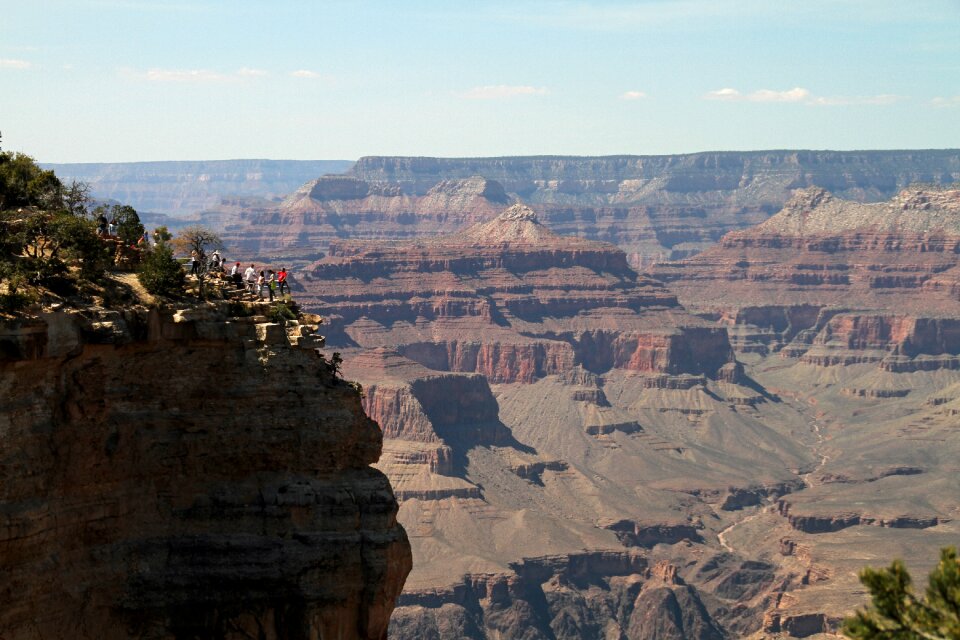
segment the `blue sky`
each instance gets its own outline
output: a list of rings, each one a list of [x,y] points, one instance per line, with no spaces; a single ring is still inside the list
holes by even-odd
[[[710,150],[960,148],[960,0],[806,0],[490,1],[156,0],[0,0],[0,124],[4,149],[24,151],[45,162],[168,160],[247,158],[306,159],[354,159],[363,155],[668,154]]]

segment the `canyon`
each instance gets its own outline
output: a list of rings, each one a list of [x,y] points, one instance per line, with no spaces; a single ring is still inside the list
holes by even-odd
[[[390,615],[411,565],[410,544],[396,518],[397,504],[386,476],[370,466],[380,455],[382,433],[363,412],[358,392],[338,379],[330,363],[317,352],[324,345],[315,317],[279,324],[268,320],[258,308],[228,303],[189,305],[49,308],[0,321],[0,387],[2,391],[0,466],[3,514],[0,535],[0,586],[6,605],[0,613],[0,634],[5,638],[342,638],[385,639]]]
[[[754,228],[729,233],[715,246],[685,260],[661,262],[638,274],[623,251],[612,245],[553,232],[530,206],[514,205],[453,235],[404,240],[331,240],[328,255],[300,270],[298,300],[330,322],[329,341],[344,353],[346,375],[364,385],[366,410],[385,430],[384,455],[378,464],[398,490],[400,520],[411,534],[415,565],[393,617],[392,637],[695,638],[828,636],[862,600],[858,569],[900,557],[922,572],[958,534],[956,392],[960,386],[957,290],[953,284],[960,237],[960,191],[912,187],[876,204],[849,201],[816,187],[797,190],[780,212]]]
[[[415,564],[393,617],[391,637],[722,638],[784,630],[829,629],[841,613],[835,608],[808,621],[809,611],[788,609],[783,598],[803,585],[810,568],[797,561],[729,545],[731,530],[740,533],[739,523],[804,492],[804,475],[817,467],[816,438],[805,408],[783,400],[750,377],[738,359],[722,325],[691,314],[664,285],[631,269],[626,254],[611,244],[555,234],[525,205],[511,205],[498,216],[450,236],[402,241],[344,240],[331,243],[329,255],[300,271],[298,301],[325,319],[329,344],[343,354],[345,376],[362,384],[365,409],[384,431],[384,452],[378,466],[391,480],[401,504],[398,518],[410,534]]]
[[[284,198],[250,195],[226,199],[197,217],[222,230],[233,254],[291,265],[295,301],[323,319],[327,351],[342,354],[344,377],[357,383],[364,412],[383,430],[382,454],[363,457],[389,480],[400,506],[395,522],[408,533],[414,561],[407,581],[392,579],[391,638],[712,638],[831,637],[842,618],[864,602],[857,571],[901,557],[918,577],[958,535],[960,319],[960,191],[932,186],[960,180],[960,154],[950,150],[890,152],[738,152],[656,157],[435,159],[364,157],[343,175],[314,176]],[[244,349],[279,330],[245,329]],[[268,602],[247,620],[277,619]],[[376,604],[379,634],[391,609]]]

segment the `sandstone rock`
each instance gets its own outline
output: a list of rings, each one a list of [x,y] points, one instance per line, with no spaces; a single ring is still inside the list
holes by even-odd
[[[355,390],[337,382],[313,350],[292,348],[279,325],[260,325],[260,341],[200,328],[217,320],[225,327],[230,319],[214,306],[115,313],[90,309],[80,314],[45,314],[40,321],[0,327],[6,358],[0,362],[0,388],[4,389],[0,425],[4,434],[0,457],[3,516],[0,528],[0,583],[7,605],[0,614],[0,636],[15,638],[231,637],[243,633],[265,638],[316,637],[385,638],[388,620],[411,564],[409,544],[396,519],[397,504],[386,477],[369,466],[380,456],[381,434],[363,413]]]

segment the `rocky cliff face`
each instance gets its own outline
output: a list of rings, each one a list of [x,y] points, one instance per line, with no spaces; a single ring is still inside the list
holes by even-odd
[[[0,634],[7,638],[247,637],[268,638],[385,638],[388,619],[411,565],[409,543],[396,518],[397,504],[386,477],[369,466],[377,461],[381,447],[381,431],[363,413],[356,390],[338,381],[315,350],[324,343],[310,324],[272,324],[254,311],[212,306],[186,309],[54,311],[32,319],[0,323],[0,386],[2,390],[0,471],[3,511],[0,535],[0,586],[7,605],[0,614]]]
[[[865,544],[876,566],[890,557],[906,557],[918,567],[956,532],[958,483],[952,460],[960,445],[954,426],[960,362],[960,299],[956,285],[960,254],[960,191],[953,189],[907,189],[885,202],[866,204],[845,200],[817,187],[799,191],[783,210],[756,228],[728,234],[714,247],[688,260],[655,265],[649,273],[664,280],[685,306],[727,325],[733,347],[754,381],[807,414],[819,462],[800,473],[804,487],[776,499],[776,503],[721,537],[725,546],[756,545],[765,548],[764,537],[781,536],[781,565],[804,571],[803,588],[789,588],[765,615],[764,630],[802,636],[825,631],[856,604],[855,558],[865,565]]]

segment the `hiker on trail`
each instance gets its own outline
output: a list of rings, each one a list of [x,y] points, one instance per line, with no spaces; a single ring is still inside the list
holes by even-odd
[[[286,267],[282,267],[277,274],[278,287],[280,296],[283,296],[285,288],[289,294],[289,285],[287,281],[287,272],[285,268]]]
[[[107,218],[101,212],[96,219],[97,225],[97,234],[101,236],[106,235],[107,231],[108,223]]]
[[[212,270],[216,272],[220,272],[223,260],[220,254],[219,250],[215,250],[211,259],[210,265]]]
[[[108,234],[111,236],[116,236],[118,222],[115,216],[111,218],[109,225],[109,229]]]
[[[200,257],[196,250],[191,251],[191,275],[198,275],[200,271]]]
[[[149,238],[148,231],[144,230],[143,234],[138,241],[137,244],[140,248],[147,248],[149,245]]]
[[[268,275],[267,287],[269,294],[269,301],[273,303],[277,285],[277,281],[275,273],[273,270],[269,270]]]
[[[250,292],[255,294],[256,272],[254,264],[252,264],[244,271],[244,279]]]
[[[243,281],[241,271],[241,263],[236,261],[236,264],[232,267],[230,275],[232,280],[234,283],[237,290],[243,289]]]
[[[261,270],[256,280],[257,293],[261,301],[263,298],[263,293],[266,282],[265,271]]]

